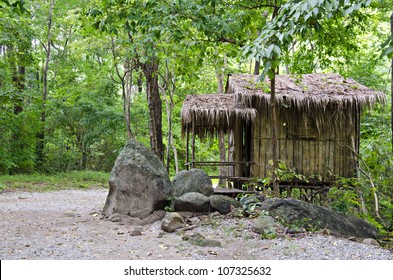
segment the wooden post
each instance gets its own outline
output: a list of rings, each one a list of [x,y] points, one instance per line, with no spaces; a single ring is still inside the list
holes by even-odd
[[[195,154],[195,122],[193,122],[192,125],[192,145],[191,149],[192,147],[191,163],[191,168],[194,168]]]
[[[189,128],[187,125],[186,132],[186,170],[189,170],[189,162],[190,164],[189,159],[189,136],[190,130],[189,132]]]

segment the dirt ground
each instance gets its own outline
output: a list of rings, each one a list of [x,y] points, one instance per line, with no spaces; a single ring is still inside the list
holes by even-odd
[[[0,193],[0,259],[42,259],[46,260],[57,259],[78,260],[91,259],[126,260],[135,259],[244,259],[369,259],[393,260],[393,253],[379,247],[319,234],[310,234],[294,237],[286,236],[271,240],[265,240],[252,231],[252,220],[248,219],[231,218],[227,216],[217,215],[194,218],[191,222],[198,225],[193,229],[182,233],[163,233],[159,222],[143,226],[141,236],[131,236],[130,226],[101,219],[101,213],[107,193],[107,189],[94,189],[92,190],[70,190],[39,193],[6,192]],[[202,247],[191,243],[183,236],[197,234],[201,234],[207,238],[221,242],[220,247]]]

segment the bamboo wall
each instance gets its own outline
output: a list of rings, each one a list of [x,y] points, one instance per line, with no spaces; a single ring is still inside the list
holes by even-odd
[[[358,152],[359,134],[359,109],[354,105],[348,105],[345,111],[345,115],[339,115],[334,108],[327,108],[322,115],[311,112],[307,113],[286,108],[278,108],[278,158],[291,168],[295,168],[297,173],[310,177],[314,177],[327,181],[332,180],[337,177],[352,177],[356,176],[357,163],[357,158],[354,151]],[[270,112],[267,108],[258,110],[258,116],[253,124],[252,137],[252,145],[251,158],[254,163],[251,169],[251,177],[262,178],[270,177],[272,169],[270,163],[272,158]],[[236,153],[238,160],[241,154],[242,145],[237,145],[237,151]],[[316,124],[316,115],[319,115],[318,126]],[[241,139],[237,136],[238,141]]]

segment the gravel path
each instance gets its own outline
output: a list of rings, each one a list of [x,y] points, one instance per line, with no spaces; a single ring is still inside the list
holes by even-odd
[[[226,217],[198,217],[199,224],[194,230],[184,233],[188,235],[200,233],[207,238],[221,241],[222,247],[201,247],[192,245],[188,241],[184,241],[181,234],[173,233],[161,233],[159,222],[143,227],[142,236],[131,236],[129,226],[100,219],[100,211],[103,207],[107,193],[107,189],[96,189],[92,190],[74,190],[40,193],[32,193],[10,192],[0,194],[0,259],[113,259],[247,259],[279,259],[322,260],[326,259],[355,260],[371,259],[376,260],[393,260],[393,253],[378,247],[324,235],[314,234],[309,234],[301,238],[280,238],[272,240],[263,240],[256,234],[251,231],[251,221],[247,219],[234,219]]]

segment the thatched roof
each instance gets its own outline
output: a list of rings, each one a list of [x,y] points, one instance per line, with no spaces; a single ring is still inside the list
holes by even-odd
[[[384,93],[377,91],[371,89],[358,83],[350,78],[344,78],[336,74],[307,74],[303,75],[276,75],[276,99],[278,104],[284,104],[291,107],[296,107],[302,110],[307,110],[324,109],[328,106],[335,105],[338,109],[344,108],[348,105],[370,106],[379,101],[384,101],[386,97]],[[267,78],[263,81],[258,81],[259,75],[233,75],[229,77],[228,86],[228,92],[236,94],[236,101],[243,104],[248,107],[260,108],[270,102],[270,82]]]
[[[354,120],[351,113],[354,109],[357,115],[362,106],[371,106],[380,101],[384,102],[386,98],[384,93],[370,89],[356,82],[350,78],[344,78],[335,74],[308,74],[304,75],[276,75],[276,95],[277,107],[286,109],[281,112],[287,115],[288,120],[299,124],[305,114],[311,115],[319,130],[328,129],[333,126],[340,130],[344,127],[354,125]],[[259,75],[229,75],[227,94],[215,94],[193,95],[188,96],[184,102],[181,114],[182,120],[182,133],[194,130],[196,134],[203,138],[208,135],[212,135],[218,131],[228,132],[233,128],[236,120],[240,118],[247,121],[254,120],[258,112],[266,109],[270,101],[270,80],[258,81]],[[326,110],[334,110],[334,116],[326,116]]]
[[[256,116],[256,110],[252,108],[247,108],[240,104],[235,104],[234,94],[203,94],[199,95],[188,95],[184,101],[181,113],[182,123],[182,129],[183,135],[187,130],[190,131],[194,125],[194,132],[203,138],[208,135],[212,135],[218,131],[228,132],[234,125],[236,119],[240,118],[247,121],[253,120]]]

